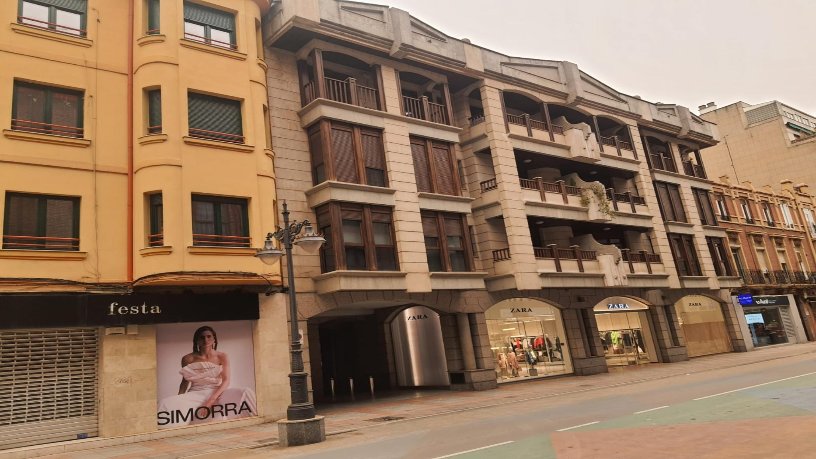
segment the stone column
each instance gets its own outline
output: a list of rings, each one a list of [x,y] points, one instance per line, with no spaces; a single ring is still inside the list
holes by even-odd
[[[456,315],[459,340],[463,360],[464,370],[476,370],[476,362],[470,327],[468,315],[467,313],[457,313]]]

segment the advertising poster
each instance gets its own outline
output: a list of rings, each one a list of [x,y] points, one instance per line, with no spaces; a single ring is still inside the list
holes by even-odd
[[[252,333],[252,321],[226,321],[221,322],[162,324],[157,326],[157,358],[158,390],[157,421],[159,429],[163,429],[257,416]]]

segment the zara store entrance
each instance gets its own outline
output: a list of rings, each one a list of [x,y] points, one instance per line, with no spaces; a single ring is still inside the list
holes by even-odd
[[[609,366],[621,366],[643,364],[658,361],[653,333],[647,315],[648,306],[641,301],[633,298],[616,296],[608,298],[600,302],[593,308],[606,359]]]

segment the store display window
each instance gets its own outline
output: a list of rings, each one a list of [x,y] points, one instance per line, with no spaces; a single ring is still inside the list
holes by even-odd
[[[561,313],[558,308],[536,300],[514,299],[503,301],[489,309],[485,314],[498,382],[504,382],[528,378],[543,377],[571,373],[572,369]]]
[[[787,343],[788,339],[778,307],[768,308],[750,308],[746,307],[744,310],[746,320],[754,346],[757,347],[775,344]]]

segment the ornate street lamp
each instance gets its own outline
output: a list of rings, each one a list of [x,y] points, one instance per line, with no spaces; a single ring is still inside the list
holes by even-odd
[[[315,419],[315,409],[313,404],[309,401],[307,387],[307,374],[304,369],[302,354],[302,346],[298,326],[298,318],[292,250],[293,243],[299,246],[311,254],[315,254],[326,241],[321,235],[315,233],[311,223],[307,220],[300,222],[295,221],[290,224],[287,203],[283,201],[283,227],[272,233],[267,234],[263,249],[258,250],[255,256],[266,264],[276,264],[285,252],[287,263],[287,270],[290,324],[290,350],[291,356],[289,377],[290,381],[291,403],[287,409],[287,421],[306,421]],[[313,441],[303,441],[293,440],[286,443],[290,445],[312,443],[323,440],[325,435]],[[275,247],[273,239],[282,242],[284,250]],[[301,231],[305,232],[302,236],[295,238]],[[298,434],[291,437],[304,438]],[[288,427],[279,427],[280,430]],[[285,440],[281,438],[283,445]]]

